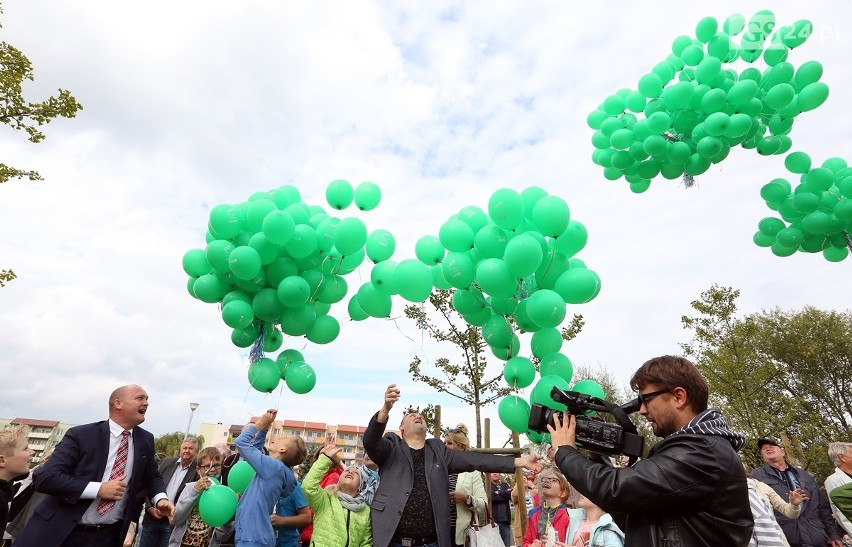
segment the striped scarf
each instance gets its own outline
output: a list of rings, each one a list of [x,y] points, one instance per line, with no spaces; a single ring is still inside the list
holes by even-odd
[[[727,421],[718,409],[710,408],[697,415],[682,428],[673,434],[692,434],[721,436],[729,441],[735,451],[739,451],[744,447],[746,440],[744,436],[730,429]]]

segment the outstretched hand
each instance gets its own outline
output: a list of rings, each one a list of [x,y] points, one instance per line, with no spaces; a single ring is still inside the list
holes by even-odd
[[[337,454],[341,451],[341,447],[337,446],[334,442],[327,442],[321,451],[321,453],[329,457],[332,461],[336,461],[335,458]]]
[[[273,409],[270,409],[262,416],[256,421],[255,426],[258,431],[267,430],[270,428],[275,419],[277,415],[277,410]]]

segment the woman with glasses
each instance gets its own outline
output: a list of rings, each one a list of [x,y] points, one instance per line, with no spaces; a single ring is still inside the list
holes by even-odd
[[[196,468],[197,480],[186,484],[176,504],[173,525],[174,527],[169,540],[169,547],[195,546],[204,547],[218,547],[219,543],[217,530],[219,534],[229,533],[233,525],[233,520],[217,529],[208,525],[202,520],[198,508],[197,500],[204,491],[214,484],[210,477],[216,478],[221,470],[222,457],[220,451],[214,447],[209,447],[204,449],[198,454]]]
[[[456,474],[449,474],[450,515],[451,537],[456,546],[464,546],[466,530],[472,523],[474,513],[483,514],[487,503],[487,497],[480,472],[464,472]],[[444,437],[444,442],[449,450],[468,450],[470,446],[467,427],[463,424],[459,424],[456,428],[448,431]]]
[[[564,476],[554,468],[548,468],[539,474],[538,481],[542,504],[530,513],[523,541],[523,547],[552,547],[558,544],[565,544],[570,521],[567,506],[567,501],[571,491],[568,483]]]

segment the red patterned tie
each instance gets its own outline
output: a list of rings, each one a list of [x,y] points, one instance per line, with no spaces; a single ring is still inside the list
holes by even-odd
[[[130,431],[123,431],[116,458],[114,463],[108,480],[115,480],[124,476],[129,452],[129,443]],[[116,502],[113,500],[101,500],[97,506],[97,513],[102,516],[112,510]]]

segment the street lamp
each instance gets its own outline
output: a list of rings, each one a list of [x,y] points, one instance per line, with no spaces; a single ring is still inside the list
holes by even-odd
[[[191,410],[189,420],[186,431],[185,438],[189,437],[189,433],[193,417],[194,411],[198,408],[199,404],[199,403],[194,402],[190,402],[189,404]]]

